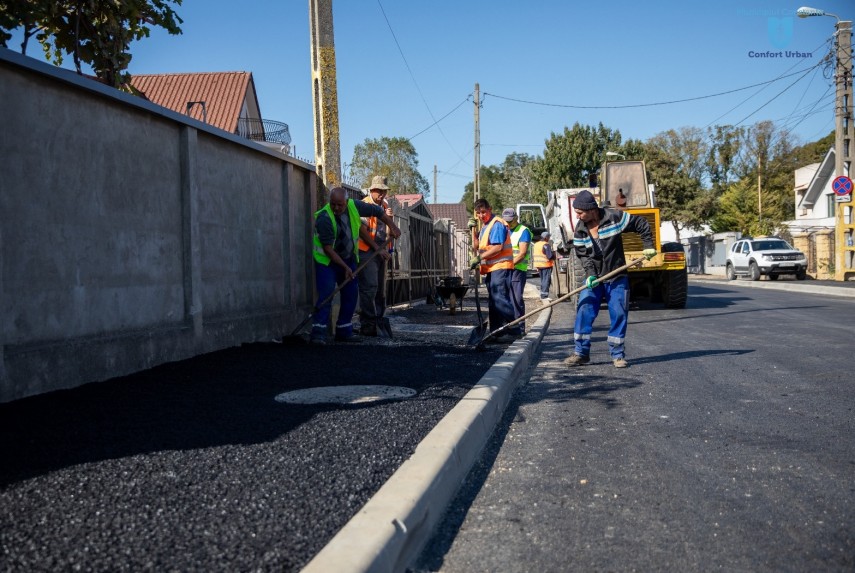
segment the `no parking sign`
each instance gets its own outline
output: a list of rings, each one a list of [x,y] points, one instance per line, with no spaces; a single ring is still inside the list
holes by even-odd
[[[835,193],[837,202],[846,202],[850,200],[853,188],[853,182],[848,176],[839,176],[832,181],[832,189]]]

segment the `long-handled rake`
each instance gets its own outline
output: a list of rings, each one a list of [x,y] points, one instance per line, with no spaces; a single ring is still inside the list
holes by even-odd
[[[564,301],[588,287],[582,286],[570,292],[569,292],[555,300],[536,309],[498,328],[479,337],[477,329],[474,330],[470,336],[468,345],[475,345],[478,350],[483,349],[485,341],[500,334],[509,328],[521,323],[526,319],[544,310]],[[619,274],[624,271],[645,261],[646,257],[640,257],[602,276],[597,278],[598,283],[607,280]]]
[[[306,342],[298,334],[309,322],[318,311],[327,304],[350,282],[356,279],[357,275],[366,267],[368,263],[381,253],[387,246],[392,239],[390,236],[381,248],[373,252],[361,262],[359,266],[355,269],[351,278],[344,281],[335,288],[332,293],[316,304],[307,317],[293,330],[289,336],[283,338],[283,342],[289,341],[298,342]]]

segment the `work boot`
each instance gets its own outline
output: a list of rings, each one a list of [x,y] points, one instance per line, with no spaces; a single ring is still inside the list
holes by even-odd
[[[626,368],[628,365],[627,361],[622,357],[618,358],[614,358],[613,360],[613,364],[615,368]]]
[[[590,357],[586,355],[585,356],[574,353],[564,361],[565,365],[572,367],[587,364],[590,362]]]
[[[378,337],[378,332],[376,324],[363,323],[360,328],[360,334],[363,336],[374,337]]]

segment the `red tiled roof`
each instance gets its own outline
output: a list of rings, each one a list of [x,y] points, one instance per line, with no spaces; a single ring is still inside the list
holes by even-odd
[[[187,103],[204,101],[207,123],[229,132],[235,132],[244,102],[248,95],[248,89],[252,80],[250,72],[209,72],[207,73],[187,73],[144,75],[133,75],[131,83],[133,87],[142,92],[150,101],[179,113],[188,115],[199,120],[203,120],[202,105],[194,105],[188,114]]]
[[[444,218],[451,219],[456,224],[459,229],[463,229],[467,227],[468,219],[472,216],[468,213],[465,203],[443,204],[426,204],[435,220]]]
[[[423,194],[396,194],[393,196],[402,206],[410,206],[414,205],[420,201],[423,201]]]

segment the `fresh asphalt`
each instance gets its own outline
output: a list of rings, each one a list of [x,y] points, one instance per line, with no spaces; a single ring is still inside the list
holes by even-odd
[[[464,344],[477,321],[472,305],[455,315],[423,304],[396,314],[399,321],[453,323],[463,330],[463,342],[442,343],[442,339],[382,341],[324,346],[265,343],[252,344],[154,368],[135,375],[0,405],[0,571],[296,571],[302,568],[369,499],[502,354],[506,345],[478,351]],[[351,405],[289,405],[274,400],[283,392],[302,388],[375,383],[415,389],[415,398]]]

